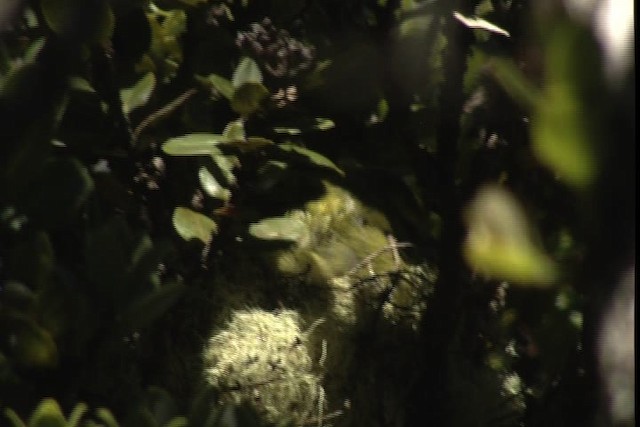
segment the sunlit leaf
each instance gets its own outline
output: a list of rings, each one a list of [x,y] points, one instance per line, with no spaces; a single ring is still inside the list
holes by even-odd
[[[557,277],[557,269],[553,262],[534,241],[529,223],[523,210],[514,197],[502,187],[491,185],[480,189],[466,210],[465,217],[468,227],[468,233],[463,248],[464,256],[471,267],[481,275],[522,285],[539,286],[550,286]]]
[[[230,141],[245,141],[246,137],[244,126],[244,121],[240,119],[241,120],[235,120],[228,123],[225,127],[223,132],[223,136],[227,138]]]
[[[332,169],[339,173],[340,175],[344,175],[344,172],[339,168],[330,160],[324,156],[314,151],[289,143],[278,144],[279,148],[284,150],[290,152],[296,153],[306,157],[313,163],[320,166]]]
[[[232,78],[232,86],[237,89],[247,83],[262,83],[263,79],[262,74],[258,66],[254,60],[248,57],[243,57],[234,71]]]
[[[205,133],[193,133],[182,136],[168,139],[162,146],[163,152],[170,155],[179,156],[210,155],[216,155],[221,153],[217,146],[221,143],[226,142],[230,142],[228,138],[222,135]]]
[[[183,207],[176,207],[173,214],[173,224],[176,231],[184,240],[198,239],[207,245],[210,242],[213,236],[217,231],[217,225],[211,218],[187,208]]]
[[[58,403],[54,399],[48,398],[42,400],[31,416],[28,425],[30,427],[66,427],[67,425],[65,418]]]
[[[221,76],[215,74],[211,74],[208,78],[208,80],[217,91],[222,95],[229,100],[233,99],[233,94],[235,90],[231,82],[227,79]]]
[[[242,116],[249,116],[259,109],[261,104],[269,94],[269,92],[265,86],[260,83],[253,83],[249,82],[243,84],[235,90],[231,102],[231,106],[234,111]]]
[[[210,196],[224,201],[228,201],[231,197],[231,193],[230,190],[221,186],[215,178],[209,171],[206,167],[202,166],[198,172],[199,179],[202,187],[206,194]]]
[[[469,28],[474,29],[479,29],[491,32],[502,35],[506,37],[510,37],[509,32],[481,18],[473,17],[467,17],[457,12],[452,13],[456,19]]]
[[[302,245],[306,243],[310,238],[310,232],[306,223],[296,215],[287,215],[287,216],[267,218],[256,223],[252,223],[249,228],[249,233],[254,237],[264,240],[279,240],[296,242]]]
[[[335,123],[330,119],[324,118],[316,118],[316,123],[314,126],[315,129],[323,131],[328,130],[329,130],[335,127]]]
[[[233,169],[239,166],[239,161],[236,156],[228,155],[212,155],[212,159],[223,175],[228,185],[235,185],[237,180],[233,173]]]
[[[120,90],[123,112],[128,115],[134,109],[144,105],[147,103],[155,87],[156,81],[155,75],[153,73],[149,72],[139,80],[136,84],[131,87]]]

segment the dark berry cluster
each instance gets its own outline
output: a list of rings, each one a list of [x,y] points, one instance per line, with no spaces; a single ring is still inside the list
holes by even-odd
[[[252,23],[249,31],[239,32],[236,38],[236,45],[245,51],[263,65],[266,71],[274,77],[296,77],[300,72],[310,68],[315,58],[315,48],[292,37],[287,30],[276,28],[269,18],[264,18],[261,23]]]

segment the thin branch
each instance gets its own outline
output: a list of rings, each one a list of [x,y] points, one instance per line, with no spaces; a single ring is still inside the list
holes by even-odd
[[[388,251],[393,251],[397,252],[397,249],[400,248],[412,247],[412,243],[400,242],[399,243],[394,240],[391,244],[380,249],[370,254],[366,257],[348,272],[344,275],[348,277],[353,275],[359,270],[365,267],[375,259],[384,253]]]
[[[190,98],[197,93],[197,89],[191,88],[183,93],[160,109],[152,113],[141,122],[138,125],[135,129],[132,136],[134,141],[138,139],[140,135],[146,128],[169,115],[175,110],[186,102]]]

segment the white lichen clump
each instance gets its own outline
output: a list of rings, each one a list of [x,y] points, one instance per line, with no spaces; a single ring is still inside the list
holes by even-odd
[[[212,386],[221,392],[222,399],[237,404],[244,402],[251,404],[267,421],[274,423],[288,422],[298,425],[313,417],[324,404],[323,400],[324,392],[321,385],[321,377],[314,369],[314,362],[310,354],[307,338],[311,331],[305,332],[300,329],[301,319],[297,312],[290,310],[271,312],[256,309],[236,311],[226,326],[211,337],[204,352],[205,370],[205,377]]]

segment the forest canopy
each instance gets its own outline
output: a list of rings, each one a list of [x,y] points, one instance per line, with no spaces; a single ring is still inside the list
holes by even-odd
[[[18,427],[71,426],[515,426],[634,425],[635,183],[635,86],[633,3],[629,0],[455,0],[1,0],[0,13],[0,424]]]

